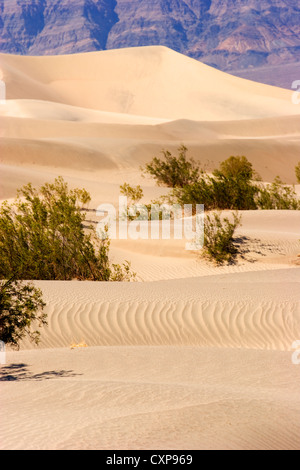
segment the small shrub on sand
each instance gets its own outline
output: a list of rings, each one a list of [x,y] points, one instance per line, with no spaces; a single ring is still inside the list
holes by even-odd
[[[20,342],[25,335],[28,335],[33,342],[38,343],[40,334],[38,330],[32,330],[32,325],[36,322],[40,328],[43,325],[47,324],[46,315],[43,311],[45,304],[42,299],[42,292],[29,283],[24,283],[10,279],[7,281],[0,281],[0,340],[14,347],[18,347]]]
[[[157,184],[172,188],[181,187],[194,183],[198,180],[200,173],[199,165],[192,159],[187,158],[187,149],[184,145],[178,149],[179,155],[175,156],[168,151],[162,150],[163,158],[153,158],[153,160],[142,169],[144,174],[148,174],[155,178]]]
[[[234,220],[230,221],[228,217],[222,218],[221,213],[213,212],[214,213],[207,214],[205,218],[204,231],[204,238],[203,257],[212,261],[219,265],[226,262],[229,263],[233,261],[238,251],[234,244],[234,234],[236,230],[241,224],[241,216],[236,212],[232,214]]]
[[[295,166],[295,170],[297,181],[300,185],[300,161],[296,167]]]
[[[120,186],[120,193],[127,197],[128,201],[128,204],[135,204],[137,203],[142,199],[143,195],[143,191],[140,185],[134,187],[125,182],[122,186]]]
[[[146,172],[154,177],[158,184],[164,184],[172,189],[167,198],[170,204],[204,204],[206,210],[255,210],[259,209],[266,210],[270,209],[275,210],[291,210],[300,209],[300,201],[293,187],[286,185],[277,177],[272,184],[264,185],[260,183],[261,179],[245,156],[231,156],[220,164],[219,168],[214,170],[211,176],[203,172],[192,159],[187,160],[187,147],[182,147],[179,157],[175,157],[169,152],[164,152],[165,159],[154,158],[151,163],[146,166]],[[300,179],[300,162],[295,172]]]
[[[32,280],[73,280],[114,281],[129,280],[131,273],[130,266],[128,262],[123,265],[111,265],[109,258],[110,241],[106,235],[101,239],[97,236],[95,227],[84,225],[86,215],[82,206],[90,201],[90,195],[84,190],[80,189],[70,190],[66,182],[61,178],[57,178],[53,184],[47,183],[38,190],[34,188],[29,184],[21,189],[18,194],[18,198],[11,204],[4,202],[0,208],[0,279],[8,279],[18,273],[19,279]]]
[[[245,181],[250,181],[254,179],[254,172],[252,164],[248,160],[245,156],[231,156],[220,164],[220,169],[213,171],[214,176],[220,178],[237,179],[241,179]]]
[[[278,176],[271,185],[270,183],[265,187],[261,187],[256,200],[258,208],[265,210],[300,210],[300,201],[293,187],[284,184]]]

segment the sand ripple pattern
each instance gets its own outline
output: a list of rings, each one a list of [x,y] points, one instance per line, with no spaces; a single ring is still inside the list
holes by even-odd
[[[207,347],[220,347],[277,350],[289,350],[293,341],[299,336],[300,328],[300,303],[274,302],[269,301],[257,303],[251,302],[223,302],[219,301],[191,302],[150,302],[141,304],[136,302],[112,302],[104,301],[99,303],[91,303],[55,304],[47,307],[49,326],[43,330],[40,347],[47,348],[67,347],[73,343],[79,343],[83,341],[89,346],[132,346],[151,345],[155,346],[174,345],[189,345]],[[23,347],[27,348],[34,347],[25,341]]]

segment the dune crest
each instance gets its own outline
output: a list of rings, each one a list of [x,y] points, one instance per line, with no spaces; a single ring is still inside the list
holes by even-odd
[[[70,105],[110,112],[132,114],[165,119],[220,120],[246,119],[299,114],[299,109],[292,104],[289,91],[234,77],[189,58],[164,47],[154,46],[61,56],[39,57],[23,57],[0,54],[0,65],[7,88],[7,99],[28,99],[54,101]]]
[[[195,253],[184,251],[184,240],[111,240],[111,262],[131,261],[138,283],[61,282],[35,281],[43,292],[49,325],[41,330],[41,344],[35,347],[24,338],[19,352],[7,350],[7,364],[0,369],[2,415],[0,425],[0,449],[299,449],[299,368],[292,361],[292,347],[300,337],[300,269],[299,265],[300,211],[245,211],[238,234],[242,252],[236,265],[218,267],[208,264]],[[142,185],[144,192],[143,202],[148,203],[166,193],[166,188],[158,187],[151,178],[142,178],[140,167],[166,149],[176,153],[180,145],[185,144],[194,158],[209,172],[231,155],[245,155],[267,183],[279,175],[287,183],[296,184],[294,167],[299,160],[300,138],[300,106],[292,104],[292,92],[233,77],[160,46],[53,57],[23,57],[0,54],[0,73],[7,86],[7,103],[0,105],[0,156],[1,170],[0,199],[15,198],[17,188],[29,182],[38,187],[61,174],[72,188],[86,188],[92,196],[88,223],[98,223],[95,209],[102,203],[118,204],[121,184]]]
[[[7,89],[7,103],[0,105],[0,164],[40,168],[51,174],[53,166],[57,171],[68,170],[70,177],[73,170],[84,173],[89,179],[91,170],[100,172],[106,169],[135,170],[166,147],[174,151],[183,143],[187,145],[196,159],[209,170],[213,170],[220,162],[231,155],[246,155],[264,179],[269,181],[279,174],[288,183],[295,183],[294,167],[299,159],[300,137],[300,106],[292,104],[292,91],[260,84],[232,76],[207,66],[164,47],[155,46],[62,56],[38,57],[29,57],[0,54],[0,70]],[[3,167],[3,182],[1,198],[11,194]]]

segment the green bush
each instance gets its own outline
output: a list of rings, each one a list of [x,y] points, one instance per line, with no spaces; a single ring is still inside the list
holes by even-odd
[[[213,171],[213,177],[202,173],[200,174],[197,181],[192,184],[184,186],[183,188],[175,188],[172,193],[173,201],[182,204],[204,204],[206,210],[249,210],[257,208],[255,198],[258,191],[257,186],[252,183],[251,178],[253,176],[252,165],[243,158],[240,162],[240,157],[232,157],[221,164],[221,169]]]
[[[46,315],[43,311],[45,304],[42,299],[42,292],[29,283],[25,284],[11,279],[7,281],[0,281],[0,340],[14,347],[18,347],[21,340],[25,335],[29,335],[30,339],[37,344],[39,341],[40,334],[38,330],[32,330],[32,325],[36,323],[40,326],[47,324]]]
[[[191,184],[185,186],[181,188],[174,188],[170,194],[168,200],[169,203],[174,204],[181,204],[179,205],[191,204],[195,206],[197,204],[204,204],[207,211],[215,208],[215,197],[212,182],[212,178],[207,175],[202,174],[197,181]]]
[[[198,180],[200,172],[199,165],[192,159],[187,159],[187,149],[185,146],[181,146],[178,150],[179,154],[178,156],[174,156],[168,151],[163,150],[162,153],[164,158],[162,159],[156,157],[148,164],[142,170],[144,174],[148,174],[154,177],[158,185],[164,185],[171,188],[180,187],[194,183]]]
[[[214,209],[223,210],[251,210],[256,209],[255,196],[257,192],[256,186],[249,181],[239,178],[224,177],[211,179],[211,189]]]
[[[265,210],[300,210],[300,202],[294,188],[283,184],[283,183],[279,177],[277,177],[272,184],[270,184],[265,187],[261,186],[256,200],[258,208]]]
[[[245,156],[232,156],[220,164],[220,169],[213,172],[214,176],[219,178],[236,179],[241,179],[245,181],[251,181],[254,177],[254,172],[252,164],[248,160]]]
[[[232,156],[221,163],[219,169],[214,170],[212,176],[208,175],[198,169],[193,175],[187,183],[174,171],[166,167],[164,162],[157,160],[155,161],[156,167],[151,162],[152,173],[157,180],[162,174],[154,170],[159,168],[164,176],[164,181],[167,185],[167,176],[172,176],[172,184],[169,182],[173,189],[167,198],[169,203],[182,205],[187,204],[204,204],[206,210],[233,210],[282,209],[291,210],[300,209],[300,201],[295,192],[294,188],[286,185],[278,178],[271,184],[265,186],[257,181],[262,179],[254,170],[251,163],[243,156]],[[172,168],[180,168],[180,163],[177,157],[172,157]],[[186,156],[187,149],[184,147]]]
[[[300,161],[296,167],[295,166],[295,170],[297,181],[300,185]]]
[[[39,191],[29,184],[21,189],[15,202],[10,205],[7,201],[0,206],[0,279],[9,279],[17,273],[19,279],[32,280],[36,279],[47,280],[69,280],[76,279],[83,280],[106,281],[128,279],[130,271],[128,262],[122,266],[110,265],[109,258],[109,251],[110,241],[106,236],[101,240],[97,237],[95,229],[91,226],[84,227],[85,217],[83,205],[90,201],[90,195],[84,190],[70,190],[62,178],[57,178],[53,184],[47,183],[41,187]]]
[[[140,185],[139,185],[135,187],[131,186],[127,183],[125,183],[121,186],[120,187],[120,193],[127,197],[129,205],[130,204],[135,204],[139,202],[142,199],[143,195],[143,191]]]
[[[255,175],[252,165],[244,156],[232,156],[220,164],[220,168],[214,171],[212,180],[211,180],[213,188],[212,189],[215,201],[214,204],[215,208],[222,210],[223,209],[248,210],[256,209],[255,197],[259,189],[252,183]]]
[[[207,258],[219,265],[222,264],[232,262],[237,255],[238,251],[234,243],[234,234],[236,230],[241,224],[241,218],[237,212],[233,213],[233,221],[230,221],[228,217],[222,218],[221,213],[214,212],[206,215],[204,225],[204,236],[203,257]]]

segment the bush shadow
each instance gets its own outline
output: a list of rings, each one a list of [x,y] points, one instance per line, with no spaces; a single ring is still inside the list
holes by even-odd
[[[283,256],[284,254],[280,248],[275,245],[271,243],[264,242],[260,239],[256,239],[245,236],[234,237],[234,245],[237,251],[236,254],[235,265],[237,261],[237,257],[245,261],[252,263],[258,262],[260,257],[267,257],[267,256],[275,253]]]
[[[0,369],[0,381],[4,382],[7,381],[29,381],[27,380],[39,381],[60,378],[65,378],[74,377],[83,374],[77,374],[70,370],[56,370],[48,371],[36,374],[32,374],[28,369],[28,365],[23,363],[19,363],[17,364],[13,364],[2,366]]]

